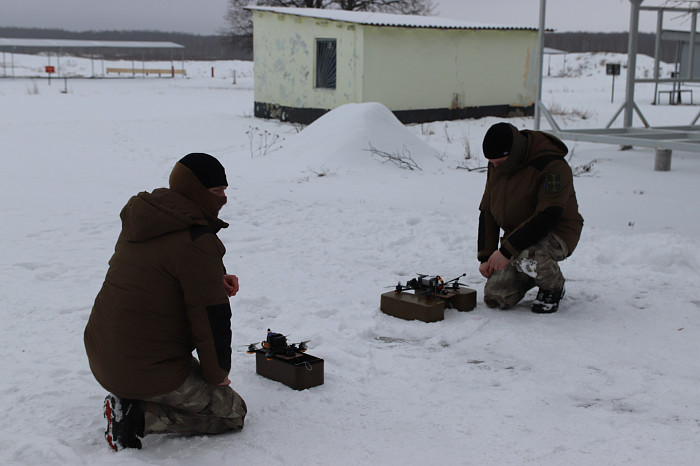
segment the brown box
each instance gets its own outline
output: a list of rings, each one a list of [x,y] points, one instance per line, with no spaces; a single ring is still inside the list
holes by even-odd
[[[424,322],[436,322],[444,319],[444,312],[445,304],[442,299],[433,297],[429,298],[422,295],[418,295],[408,292],[400,292],[392,291],[381,294],[380,310],[386,314],[396,317],[408,320],[420,320]]]
[[[392,291],[381,294],[380,310],[386,314],[407,320],[419,320],[425,322],[436,322],[444,319],[444,308],[454,308],[460,311],[470,311],[476,307],[476,291],[471,289],[462,287],[457,290],[450,290],[443,296],[434,295],[429,297],[422,294],[416,294],[409,292],[400,292]]]
[[[477,301],[476,291],[465,287],[461,287],[457,290],[452,290],[451,293],[454,293],[454,296],[446,299],[452,307],[457,310],[464,312],[473,310],[476,306],[476,299]]]
[[[296,353],[296,356],[290,357],[279,355],[275,355],[269,359],[266,356],[266,350],[261,349],[256,351],[256,372],[260,375],[282,383],[296,390],[303,390],[311,387],[320,385],[324,383],[324,360],[305,353]]]

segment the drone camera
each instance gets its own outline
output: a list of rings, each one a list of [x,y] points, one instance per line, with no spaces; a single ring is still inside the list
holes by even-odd
[[[285,336],[281,334],[277,333],[269,333],[267,337],[267,343],[269,348],[282,348],[287,346],[287,340]]]

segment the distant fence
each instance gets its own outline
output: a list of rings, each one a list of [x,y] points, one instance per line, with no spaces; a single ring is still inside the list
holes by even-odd
[[[176,75],[181,75],[185,76],[187,72],[183,69],[175,69],[174,67],[170,69],[156,69],[134,68],[117,68],[109,67],[104,71],[108,74],[115,74],[120,75],[125,74],[133,76],[137,74],[147,75],[156,75],[156,73],[159,77],[166,76],[173,77]]]

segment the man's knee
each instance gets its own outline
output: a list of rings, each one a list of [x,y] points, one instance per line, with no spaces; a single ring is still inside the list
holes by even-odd
[[[525,295],[520,293],[515,292],[505,293],[485,293],[484,298],[484,303],[490,308],[507,309],[512,307],[516,305],[522,298]]]
[[[484,288],[484,302],[488,307],[493,308],[507,309],[516,305],[524,296],[527,291],[533,286],[533,279],[524,274],[518,272],[513,265],[509,265],[505,270],[489,278]]]

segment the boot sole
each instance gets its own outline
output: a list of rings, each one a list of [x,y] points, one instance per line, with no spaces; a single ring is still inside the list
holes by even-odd
[[[108,422],[107,429],[105,432],[105,438],[110,447],[115,451],[118,451],[119,449],[114,439],[113,431],[115,419],[115,415],[113,407],[114,401],[110,397],[106,397],[104,404],[104,416]]]

